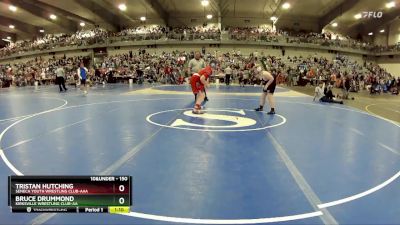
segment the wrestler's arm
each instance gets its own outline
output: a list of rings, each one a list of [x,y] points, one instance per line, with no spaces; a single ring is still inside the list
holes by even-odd
[[[209,85],[209,83],[205,77],[206,76],[201,76],[200,79],[201,83],[206,87],[210,86]]]

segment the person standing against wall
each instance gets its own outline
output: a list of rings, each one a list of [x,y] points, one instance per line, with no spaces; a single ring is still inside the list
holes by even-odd
[[[231,66],[228,65],[225,69],[225,82],[228,87],[230,84],[230,80],[232,75],[232,71]]]

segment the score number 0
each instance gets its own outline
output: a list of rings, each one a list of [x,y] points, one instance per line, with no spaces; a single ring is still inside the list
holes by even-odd
[[[125,190],[125,185],[122,184],[118,186],[118,191],[120,192],[124,192]],[[125,198],[124,197],[120,197],[118,201],[119,203],[119,204],[123,205],[125,202]]]
[[[119,185],[118,189],[120,192],[124,192],[125,188],[125,186],[123,185]],[[119,202],[122,206],[125,202],[125,199],[122,197],[119,198]]]
[[[119,193],[120,192],[124,192],[125,190],[125,186],[121,184],[121,185],[118,186]],[[118,201],[120,202],[118,203],[122,205],[126,202],[125,201],[124,197],[120,197]],[[119,177],[119,180],[122,181],[127,181],[130,179],[127,177]]]

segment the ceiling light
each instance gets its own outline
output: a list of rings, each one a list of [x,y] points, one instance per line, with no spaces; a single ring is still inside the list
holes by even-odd
[[[383,29],[379,31],[381,32],[379,33],[384,33],[386,31]]]
[[[121,11],[126,11],[127,7],[126,5],[122,3],[123,4],[119,4],[118,7]]]
[[[201,3],[202,7],[203,5],[204,7],[209,5],[209,1],[207,0],[202,0]]]
[[[9,36],[6,38],[9,40],[11,40],[11,37]]]
[[[141,21],[146,21],[146,17],[143,16],[141,17],[140,18]]]
[[[371,32],[367,34],[370,36],[373,35],[373,32]]]
[[[53,14],[51,14],[50,17],[50,19],[54,20],[57,19],[57,16]]]
[[[210,14],[209,14],[205,17],[208,19],[212,19],[213,16]]]
[[[38,31],[41,33],[44,33],[44,29],[42,29]]]
[[[287,2],[283,4],[282,7],[284,9],[289,9],[291,5],[289,4],[291,3],[287,3]]]
[[[386,8],[391,8],[395,7],[395,1],[391,1],[393,2],[386,3]]]
[[[338,25],[338,23],[334,22],[336,23],[332,23],[333,28],[334,27],[337,27]]]
[[[13,25],[9,25],[9,27],[10,29],[14,29],[16,27]]]
[[[83,23],[82,21],[80,24],[81,27],[84,27],[85,25],[84,21]]]
[[[270,18],[271,21],[276,21],[277,19],[277,17],[273,16],[271,17]]]
[[[357,14],[353,17],[356,19],[358,19],[362,18],[362,16],[359,12],[359,14]]]
[[[18,8],[12,5],[10,5],[9,8],[9,10],[15,12],[17,9]]]

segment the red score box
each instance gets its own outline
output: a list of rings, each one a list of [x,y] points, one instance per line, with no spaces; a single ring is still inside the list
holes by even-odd
[[[114,183],[106,182],[96,182],[94,183],[82,183],[74,184],[74,190],[80,192],[77,194],[83,194],[87,195],[94,194],[127,194],[131,193],[130,190],[130,184],[127,182],[112,182]]]

